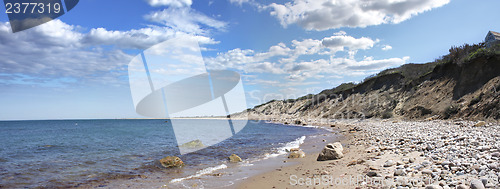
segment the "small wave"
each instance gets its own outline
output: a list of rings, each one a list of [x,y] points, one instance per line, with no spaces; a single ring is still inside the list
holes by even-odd
[[[306,136],[301,136],[303,137],[298,138],[295,140],[291,142],[286,143],[283,147],[277,148],[277,152],[272,154],[267,154],[264,159],[267,159],[272,157],[276,157],[280,155],[287,154],[287,150],[288,151],[293,148],[299,148],[302,143],[304,143],[304,141],[306,138]]]
[[[196,172],[194,175],[191,175],[187,177],[179,178],[171,180],[170,183],[173,183],[180,182],[187,179],[196,178],[201,177],[201,176],[209,174],[215,171],[227,168],[228,167],[224,164],[221,164],[221,165],[213,167],[209,167]]]

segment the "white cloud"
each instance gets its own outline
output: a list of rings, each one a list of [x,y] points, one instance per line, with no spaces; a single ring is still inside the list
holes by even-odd
[[[237,4],[241,6],[243,3],[248,3],[253,1],[250,0],[228,0],[231,2],[229,3]]]
[[[9,23],[0,23],[0,55],[2,59],[0,63],[0,74],[19,75],[27,77],[39,82],[47,82],[54,81],[60,78],[74,78],[79,81],[117,83],[126,84],[125,80],[120,81],[119,76],[126,76],[126,67],[133,56],[118,49],[144,49],[173,37],[182,36],[187,40],[195,40],[202,44],[214,44],[218,42],[209,37],[184,33],[163,27],[151,27],[133,30],[123,31],[108,30],[103,28],[95,28],[86,33],[80,32],[79,26],[69,25],[57,19],[26,31],[12,34]],[[6,83],[20,80],[12,77],[4,77],[1,82]],[[100,47],[104,45],[112,47],[102,48]]]
[[[384,45],[382,48],[382,50],[387,51],[392,49],[392,46],[388,45]]]
[[[158,43],[179,35],[186,35],[186,33],[175,31],[171,29],[162,27],[148,27],[150,28],[132,29],[134,30],[122,31],[108,30],[104,28],[97,28],[91,29],[89,33],[85,34],[83,38],[82,42],[88,45],[112,45],[119,48],[134,49],[145,49],[149,47]],[[193,38],[196,38],[200,44],[214,44],[219,43],[213,39],[209,37],[197,35],[189,35]]]
[[[0,63],[1,68],[0,73],[7,74],[13,74],[28,75],[33,78],[37,77],[49,79],[67,77],[92,79],[94,77],[98,77],[111,70],[121,71],[132,56],[126,54],[119,50],[104,50],[97,47],[89,47],[82,43],[82,39],[86,38],[84,34],[77,32],[76,26],[69,25],[57,19],[29,30],[17,33],[13,35],[10,29],[9,23],[0,23],[0,55],[2,59]]]
[[[324,30],[345,27],[364,27],[373,25],[377,25],[389,23],[399,23],[426,11],[448,4],[451,0],[365,0],[361,1],[357,0],[296,0],[282,4],[272,3],[266,7],[272,9],[271,14],[277,18],[284,27],[290,24],[297,24],[307,30]]]
[[[295,40],[291,41],[291,47],[287,47],[283,42],[270,47],[268,51],[259,53],[249,49],[234,49],[224,53],[220,53],[215,57],[209,57],[205,58],[205,62],[210,69],[236,69],[246,73],[269,73],[283,75],[286,80],[291,81],[303,81],[309,78],[321,79],[328,75],[354,75],[364,71],[368,71],[379,70],[403,64],[408,61],[408,57],[398,58],[391,58],[378,60],[374,60],[373,57],[367,57],[361,61],[355,60],[356,51],[371,49],[380,40],[373,40],[366,37],[356,38],[348,35],[344,32],[338,32],[334,36],[326,37],[320,40],[312,39],[305,39],[301,41]],[[305,55],[310,55],[318,57],[314,60],[308,61],[301,61],[299,57]],[[345,51],[348,49],[349,56],[341,58],[335,56],[336,52]],[[321,56],[327,56],[330,58],[321,58]]]
[[[146,0],[150,5],[155,7],[159,6],[163,6],[180,7],[188,7],[192,5],[192,0]]]
[[[219,30],[224,30],[227,25],[226,23],[207,16],[195,10],[188,7],[178,8],[172,7],[159,11],[156,11],[144,16],[146,19],[152,22],[158,23],[178,31],[194,34],[199,34],[206,35],[207,31],[201,25]]]
[[[367,37],[355,38],[354,37],[345,35],[345,31],[343,35],[336,35],[322,39],[322,43],[324,46],[337,51],[343,51],[345,47],[350,49],[349,50],[353,51],[362,49],[363,50],[369,49],[373,47],[374,44],[378,42],[378,40],[375,41]],[[341,33],[336,33],[339,34],[343,34]]]

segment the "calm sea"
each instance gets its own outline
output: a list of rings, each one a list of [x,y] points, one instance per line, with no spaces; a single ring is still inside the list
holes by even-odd
[[[169,172],[170,170],[161,168],[158,163],[159,159],[169,155],[179,155],[171,126],[164,120],[55,120],[53,121],[0,121],[0,187],[14,188],[25,187],[65,187],[78,186],[86,183],[144,174],[150,172]],[[198,170],[226,162],[226,158],[233,153],[238,154],[243,160],[253,160],[266,157],[280,152],[285,145],[304,136],[321,134],[327,131],[314,128],[291,126],[260,122],[249,122],[246,127],[234,136],[212,146],[198,151],[180,156],[187,165],[183,175],[193,174]],[[227,122],[226,120],[176,120],[177,125],[181,124],[193,129],[197,127],[214,128]]]

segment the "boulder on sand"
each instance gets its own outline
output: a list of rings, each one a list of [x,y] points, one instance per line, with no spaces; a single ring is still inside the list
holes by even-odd
[[[319,155],[317,159],[317,161],[321,161],[332,160],[340,159],[344,156],[343,153],[343,148],[341,143],[337,142],[333,143],[333,144],[331,143],[326,145],[325,147]]]
[[[305,157],[305,153],[301,150],[300,149],[292,151],[291,151],[288,157],[289,158],[303,158]]]
[[[478,127],[482,127],[486,125],[486,122],[484,121],[480,121],[478,122],[473,126]]]
[[[232,155],[228,157],[229,161],[229,162],[233,163],[242,162],[242,159],[238,156],[236,154],[232,154]]]
[[[178,157],[174,156],[167,156],[167,157],[160,159],[160,162],[163,167],[167,168],[180,167],[184,166],[184,164],[182,160]]]

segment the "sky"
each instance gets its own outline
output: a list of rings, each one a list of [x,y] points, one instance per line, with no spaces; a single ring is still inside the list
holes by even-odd
[[[447,53],[449,47],[482,42],[488,31],[500,31],[500,10],[500,1],[494,0],[471,1],[467,0],[295,0],[288,1],[224,0],[153,0],[119,1],[113,0],[81,0],[77,6],[57,19],[24,31],[12,33],[7,14],[0,14],[0,114],[0,120],[77,119],[136,118],[143,117],[136,113],[131,95],[127,67],[130,61],[142,51],[177,36],[185,36],[199,43],[206,68],[232,70],[240,73],[248,108],[271,100],[294,98],[332,88],[346,82],[359,82],[369,75],[408,63],[424,63],[432,61]]]

